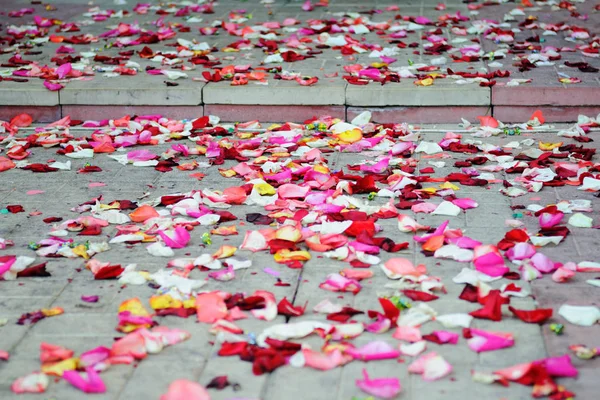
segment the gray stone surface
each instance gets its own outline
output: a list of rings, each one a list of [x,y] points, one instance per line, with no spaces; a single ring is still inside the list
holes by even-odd
[[[54,106],[59,104],[59,97],[58,92],[54,92],[50,91],[44,87],[41,80],[36,79],[36,84],[11,82],[2,82],[0,86],[0,105],[5,106]]]
[[[202,104],[202,89],[205,83],[201,82],[193,82],[189,80],[177,87],[167,87],[163,82],[169,79],[162,74],[157,76],[149,76],[139,79],[128,76],[120,76],[106,80],[96,79],[85,81],[74,81],[60,92],[61,105],[68,105],[164,105],[175,106],[198,105]]]
[[[209,104],[267,105],[345,105],[345,97],[346,83],[342,81],[326,82],[305,88],[294,81],[278,81],[270,79],[268,86],[259,85],[252,82],[241,90],[236,86],[231,86],[229,82],[208,83],[203,89],[204,103]]]
[[[426,87],[416,87],[410,78],[396,84],[387,84],[382,86],[375,81],[365,86],[348,85],[346,92],[346,103],[350,106],[441,106],[449,105],[456,106],[486,106],[490,104],[490,88],[484,88],[474,85],[457,86],[453,83],[441,81],[436,81],[434,85]]]

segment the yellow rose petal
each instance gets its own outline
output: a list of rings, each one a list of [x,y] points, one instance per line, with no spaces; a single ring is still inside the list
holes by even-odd
[[[460,187],[459,187],[455,185],[450,182],[443,182],[445,183],[438,185],[441,187],[439,188],[445,189],[460,190]]]
[[[44,373],[50,375],[62,377],[65,371],[76,370],[78,362],[78,358],[70,358],[54,363],[47,363],[42,365],[41,370]]]
[[[183,307],[183,302],[175,299],[171,296],[167,294],[163,295],[156,295],[151,297],[149,301],[151,308],[155,310],[161,309],[174,308],[178,308]]]
[[[276,194],[276,191],[274,187],[267,183],[258,183],[260,184],[255,184],[254,187],[260,195],[272,195]]]
[[[335,135],[340,142],[349,143],[354,143],[359,141],[363,138],[361,130],[357,129],[353,129],[351,130],[345,131]]]
[[[237,250],[237,248],[233,246],[226,245],[222,245],[213,255],[213,257],[217,259],[221,259],[230,257],[234,255]]]
[[[415,81],[414,84],[418,85],[419,86],[429,86],[433,84],[433,78],[429,77],[424,79]]]
[[[552,143],[550,142],[539,142],[539,148],[540,150],[549,151],[559,147],[563,145],[563,142]]]
[[[309,252],[304,250],[296,251],[291,251],[287,249],[283,249],[279,251],[274,255],[274,260],[278,263],[285,263],[289,261],[306,261],[311,259],[311,256]]]

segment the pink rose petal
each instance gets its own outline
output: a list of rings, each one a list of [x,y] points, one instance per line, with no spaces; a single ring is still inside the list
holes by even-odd
[[[359,348],[351,348],[346,350],[346,353],[350,355],[355,359],[366,361],[389,359],[397,358],[401,355],[400,351],[396,349],[384,341],[375,341],[367,344]]]
[[[473,261],[476,270],[481,272],[492,277],[497,277],[502,276],[510,270],[504,263],[504,258],[499,254],[493,251],[477,257]]]
[[[561,221],[564,216],[565,215],[561,212],[556,212],[558,213],[542,213],[539,217],[539,223],[541,228],[549,228],[558,225]]]
[[[71,63],[65,63],[56,69],[56,73],[59,79],[63,79],[71,72],[72,68],[72,67]]]
[[[470,332],[473,337],[467,342],[470,349],[476,352],[481,352],[497,350],[504,348],[510,347],[514,345],[514,339],[512,333],[498,332],[493,332],[472,328],[471,327]]]
[[[43,83],[46,88],[51,91],[57,91],[63,88],[64,88],[64,86],[60,84],[56,83],[52,83],[49,81],[44,81],[44,83]]]
[[[181,227],[177,227],[171,231],[158,231],[159,235],[165,244],[167,246],[174,249],[184,248],[189,242],[191,238],[190,233],[185,228]]]
[[[366,370],[367,369],[363,369],[363,380],[356,380],[356,386],[364,392],[382,399],[392,399],[400,393],[401,389],[401,385],[399,379],[395,378],[382,378],[370,379]]]
[[[85,379],[78,371],[71,370],[65,371],[62,378],[72,385],[85,393],[103,393],[106,391],[106,387],[104,383],[97,372],[92,368],[87,368],[84,374],[87,375]]]

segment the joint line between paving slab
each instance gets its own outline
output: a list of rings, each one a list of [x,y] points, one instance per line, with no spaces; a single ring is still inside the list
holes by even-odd
[[[21,344],[30,332],[35,325],[36,324],[29,324],[24,326],[28,327],[27,328],[26,331],[21,337],[21,338],[8,350],[11,354],[17,346]],[[67,280],[67,282],[63,287],[58,294],[56,294],[50,303],[48,308],[52,308],[57,299],[61,296],[64,291],[70,283],[72,282]]]
[[[119,400],[123,394],[123,393],[127,387],[132,377],[137,370],[137,366],[129,370],[125,379],[125,383],[122,386],[118,392],[115,397],[115,400]]]

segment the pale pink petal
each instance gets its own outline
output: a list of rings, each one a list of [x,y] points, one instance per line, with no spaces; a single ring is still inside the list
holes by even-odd
[[[554,271],[559,265],[551,260],[550,258],[543,254],[538,252],[531,258],[531,262],[534,267],[538,270],[543,273],[549,273]]]
[[[246,231],[246,233],[242,244],[239,248],[243,250],[248,250],[254,252],[261,251],[269,248],[267,240],[259,231]]]
[[[92,367],[97,364],[106,360],[110,357],[110,349],[103,346],[101,346],[94,349],[88,351],[80,355],[78,363],[80,367],[88,368],[86,367]]]
[[[301,7],[303,11],[312,11],[314,8],[310,0],[306,0]]]
[[[505,253],[505,255],[508,259],[512,261],[517,260],[521,260],[525,259],[530,258],[535,255],[537,251],[535,247],[529,243],[523,242],[519,242]]]
[[[412,142],[401,142],[396,144],[391,148],[390,153],[393,155],[397,155],[403,153],[408,150],[415,148],[415,144]]]
[[[132,162],[143,161],[148,161],[157,158],[157,155],[147,150],[141,149],[143,150],[135,150],[127,153],[127,157],[128,161]]]
[[[461,237],[446,238],[447,242],[455,245],[461,248],[466,249],[473,249],[478,246],[482,246],[482,242],[473,239],[469,237],[463,236],[459,236]]]
[[[390,258],[382,267],[388,276],[419,276],[425,273],[424,268],[415,267],[413,263],[409,260],[405,258]]]
[[[381,315],[378,315],[376,321],[368,324],[364,327],[368,332],[375,333],[384,333],[388,331],[390,329],[391,325],[391,320]]]
[[[422,340],[422,336],[419,328],[411,326],[398,326],[392,337],[396,339],[411,342],[417,342]]]
[[[542,273],[536,268],[531,264],[529,260],[526,260],[524,264],[519,267],[519,270],[521,274],[522,279],[529,282],[542,277]]]
[[[159,338],[164,346],[171,346],[177,344],[186,340],[190,338],[191,334],[187,331],[180,329],[174,328],[170,328],[163,326],[156,326],[151,331],[152,335]]]
[[[306,186],[305,187],[294,184],[285,184],[277,187],[277,193],[281,199],[298,198],[303,198],[307,195],[310,190],[310,187]]]
[[[313,311],[317,313],[325,314],[336,313],[342,311],[343,307],[342,305],[332,303],[328,298],[326,298],[313,307]]]
[[[14,381],[11,386],[11,390],[15,393],[19,394],[26,393],[41,393],[45,392],[49,384],[49,380],[48,376],[40,372],[35,372],[28,375],[19,378]]]
[[[161,396],[159,400],[210,400],[209,392],[201,385],[199,383],[183,379],[172,381],[169,387],[167,393]]]
[[[368,165],[362,164],[360,166],[360,171],[369,172],[377,174],[379,174],[383,172],[388,168],[390,161],[390,157],[385,157],[387,158],[384,158],[380,161],[372,165]]]
[[[354,294],[358,293],[362,288],[361,284],[357,281],[353,279],[349,279],[342,276],[338,274],[331,274],[327,276],[327,280],[319,285],[320,288],[331,291],[336,292],[351,292]]]
[[[302,355],[304,359],[304,366],[310,367],[321,371],[329,370],[346,364],[352,360],[351,356],[343,354],[338,348],[329,353],[323,353],[309,349],[302,349]]]
[[[350,348],[346,350],[346,353],[350,355],[355,359],[366,361],[389,359],[397,358],[401,355],[400,351],[399,351],[384,341],[375,341],[367,344],[359,348]]]
[[[422,353],[422,352],[426,350],[427,344],[425,340],[424,340],[409,344],[405,344],[405,343],[400,344],[399,348],[402,354],[405,355],[413,357],[418,355]]]
[[[425,363],[425,368],[422,376],[424,381],[434,381],[442,378],[448,375],[452,372],[452,367],[442,356],[438,355],[430,359]]]
[[[418,230],[428,230],[431,228],[428,226],[424,226],[419,224],[411,217],[407,215],[401,214],[397,216],[398,220],[398,227],[401,232],[415,232]]]
[[[232,266],[229,266],[228,268],[217,271],[214,271],[208,274],[209,277],[218,281],[220,281],[224,282],[233,280],[235,278],[235,274],[234,270]]]
[[[432,381],[443,378],[452,372],[452,366],[441,356],[434,352],[425,354],[414,361],[409,365],[408,370],[411,373],[422,374],[424,381]]]
[[[560,267],[554,272],[552,276],[552,280],[558,283],[562,283],[566,282],[572,278],[574,275],[575,277],[576,272],[570,269],[564,267]]]
[[[436,204],[425,202],[417,204],[416,204],[411,207],[411,211],[415,212],[416,213],[427,213],[427,214],[431,213],[436,210],[438,206]]]
[[[211,292],[213,293],[200,293],[196,298],[197,320],[200,322],[213,323],[220,319],[224,319],[228,313],[227,307],[222,297],[217,293]]]
[[[520,379],[527,374],[532,367],[532,363],[523,363],[508,367],[500,370],[494,371],[494,375],[495,374],[499,375],[504,378],[511,381],[515,381]]]
[[[251,310],[252,315],[256,318],[262,320],[271,321],[275,319],[278,313],[277,308],[276,300],[274,295],[270,292],[262,290],[258,290],[252,295],[255,296],[262,297],[265,301],[265,307],[261,309],[255,309]]]
[[[408,372],[410,373],[421,374],[424,372],[425,368],[425,363],[429,360],[437,356],[437,353],[433,352],[429,352],[429,353],[423,355],[417,359],[412,362],[408,367]]]
[[[141,334],[141,330],[137,330],[114,342],[111,348],[111,357],[120,356],[131,356],[137,359],[142,359],[147,356],[147,352],[144,338]]]

